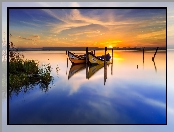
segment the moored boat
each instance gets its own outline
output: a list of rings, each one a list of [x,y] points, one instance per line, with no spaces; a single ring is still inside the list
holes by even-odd
[[[89,62],[92,64],[104,64],[104,56],[98,56],[98,57],[93,54],[89,53],[88,56]],[[110,64],[110,58],[111,58],[109,54],[107,54],[106,57],[106,64]]]
[[[82,55],[75,55],[74,53],[68,52],[68,56],[70,61],[75,64],[85,63],[86,61],[86,56]]]

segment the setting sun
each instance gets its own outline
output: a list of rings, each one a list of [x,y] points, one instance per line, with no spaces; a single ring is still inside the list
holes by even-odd
[[[125,9],[121,11],[118,9],[96,10],[94,9],[63,9],[42,9],[44,10],[37,9],[33,9],[32,12],[28,10],[24,9],[17,10],[15,9],[10,9],[9,12],[9,31],[13,36],[9,37],[11,42],[15,43],[16,47],[31,48],[38,48],[50,46],[53,47],[79,47],[84,46],[93,47],[104,47],[106,46],[110,48],[117,47],[135,47],[136,45],[140,47],[149,46],[151,47],[156,46],[166,46],[166,13],[165,9],[154,10],[152,9],[149,10],[145,9],[135,9],[129,10]],[[149,12],[148,14],[145,12]]]

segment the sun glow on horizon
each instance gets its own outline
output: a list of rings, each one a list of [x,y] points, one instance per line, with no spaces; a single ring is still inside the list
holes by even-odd
[[[149,14],[144,16],[146,9],[133,9],[129,10],[125,9],[121,11],[118,9],[96,10],[94,9],[82,9],[62,10],[58,9],[54,10],[53,9],[47,10],[34,9],[32,12],[24,9],[18,10],[14,9],[10,9],[9,16],[10,20],[9,27],[9,31],[12,36],[10,36],[10,40],[18,47],[25,47],[38,48],[50,46],[55,47],[93,47],[107,47],[111,48],[116,47],[128,47],[143,46],[151,46],[149,47],[158,46],[165,46],[166,42],[166,11],[165,9],[153,10],[154,9],[148,10]],[[38,24],[39,21],[43,21],[41,25]]]

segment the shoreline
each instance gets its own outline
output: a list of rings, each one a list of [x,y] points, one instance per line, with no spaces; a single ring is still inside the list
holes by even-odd
[[[81,48],[82,47],[75,48],[77,47],[72,48],[64,47],[52,47],[52,48],[50,47],[46,48],[48,47],[45,47],[41,48],[23,48],[9,49],[11,51],[86,51],[86,48],[85,47]],[[132,51],[141,51],[144,49],[142,48],[107,48],[107,50],[113,50],[111,49],[115,50],[119,50]],[[88,49],[89,51],[96,50],[96,51],[101,50],[105,50],[105,48],[95,48],[89,47]],[[146,48],[145,46],[144,51],[148,51],[155,50],[158,48],[156,47],[148,47]],[[165,47],[159,47],[158,49],[159,51],[163,50],[167,51],[168,49]]]

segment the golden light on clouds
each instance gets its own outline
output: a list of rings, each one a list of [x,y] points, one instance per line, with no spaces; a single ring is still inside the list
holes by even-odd
[[[127,46],[131,47],[140,46],[151,46],[156,45],[165,46],[166,30],[165,9],[156,10],[150,9],[151,10],[141,9],[129,9],[131,10],[123,9],[122,10],[116,9],[101,9],[97,10],[89,9],[58,9],[54,10],[48,9],[39,10],[41,9],[36,9],[31,12],[27,12],[25,9],[18,11],[11,11],[9,16],[11,19],[9,26],[10,32],[14,36],[9,39],[14,42],[17,47],[45,47],[50,45],[60,47],[86,46],[105,47],[123,47]],[[15,18],[18,16],[18,19]],[[26,16],[23,15],[26,14]]]

